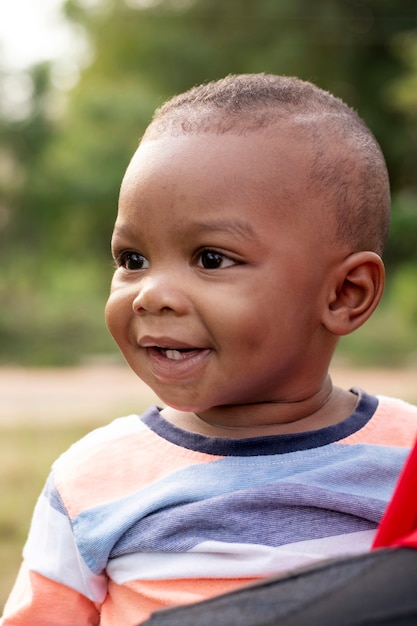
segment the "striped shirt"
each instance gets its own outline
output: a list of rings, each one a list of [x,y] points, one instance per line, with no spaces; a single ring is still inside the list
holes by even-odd
[[[344,422],[312,432],[241,439],[214,438],[187,432],[166,421],[155,406],[141,416],[131,415],[96,430],[77,442],[55,462],[44,490],[36,506],[19,576],[5,609],[2,626],[121,626],[134,626],[144,621],[153,611],[171,605],[195,602],[256,580],[329,557],[356,553],[370,548],[374,534],[417,433],[417,408],[397,399],[372,396],[358,390],[359,400],[356,409]]]

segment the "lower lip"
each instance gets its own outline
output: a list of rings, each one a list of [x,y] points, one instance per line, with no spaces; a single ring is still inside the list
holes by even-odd
[[[199,374],[199,371],[211,353],[210,349],[195,350],[183,353],[182,358],[177,360],[167,358],[162,352],[154,348],[146,348],[151,373],[158,379],[165,382],[179,382],[194,377]]]

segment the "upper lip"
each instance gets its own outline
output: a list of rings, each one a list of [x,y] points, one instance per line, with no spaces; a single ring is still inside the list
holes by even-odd
[[[138,345],[143,348],[149,348],[176,349],[186,349],[190,350],[195,349],[195,350],[202,349],[195,345],[190,344],[189,342],[164,336],[155,336],[155,337],[146,335],[140,338]]]

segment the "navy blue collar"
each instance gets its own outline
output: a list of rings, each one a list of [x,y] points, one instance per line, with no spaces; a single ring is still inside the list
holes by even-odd
[[[321,447],[346,438],[364,427],[373,416],[378,405],[378,399],[354,387],[351,391],[359,396],[357,406],[351,415],[341,422],[318,430],[292,434],[263,436],[239,439],[234,439],[206,436],[186,431],[165,420],[160,413],[160,409],[154,406],[149,408],[141,417],[142,421],[154,432],[166,440],[183,448],[204,453],[221,456],[250,456],[273,455],[306,450]]]

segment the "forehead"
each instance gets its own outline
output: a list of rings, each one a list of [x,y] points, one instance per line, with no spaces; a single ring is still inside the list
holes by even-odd
[[[219,135],[209,133],[185,134],[174,136],[167,134],[141,143],[128,168],[122,184],[121,197],[125,202],[138,193],[168,190],[173,196],[195,194],[213,199],[220,194],[250,194],[255,206],[269,198],[278,209],[285,198],[299,196],[308,188],[311,168],[311,149],[302,138],[296,136],[288,129],[284,127],[273,131],[250,132],[243,134],[226,133]]]
[[[222,135],[206,134],[163,135],[142,142],[129,165],[122,184],[114,238],[127,231],[134,237],[160,239],[162,231],[172,240],[194,239],[199,232],[214,230],[231,231],[234,236],[246,229],[246,234],[251,231],[253,240],[264,241],[267,246],[274,249],[286,236],[292,245],[307,248],[328,245],[335,239],[334,216],[329,217],[329,203],[317,192],[311,176],[312,148],[300,135],[285,127],[269,132],[257,132],[241,135],[227,133]]]

